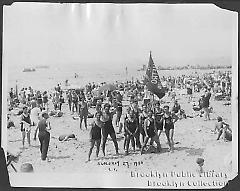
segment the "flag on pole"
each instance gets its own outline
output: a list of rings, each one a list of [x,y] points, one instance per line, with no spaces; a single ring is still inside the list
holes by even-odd
[[[152,58],[151,52],[150,50],[150,55],[147,69],[146,71],[145,80],[144,80],[148,90],[154,94],[158,96],[159,100],[160,99],[165,96],[165,91],[161,83],[157,70]]]

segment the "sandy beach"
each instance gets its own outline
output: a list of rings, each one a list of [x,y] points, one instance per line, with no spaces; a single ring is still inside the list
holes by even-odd
[[[204,169],[224,172],[229,174],[229,170],[224,163],[224,158],[232,151],[232,142],[223,142],[223,140],[216,141],[217,135],[212,132],[217,116],[222,116],[225,121],[231,125],[231,106],[223,106],[224,101],[217,101],[211,100],[210,104],[213,108],[210,121],[204,121],[202,117],[187,118],[176,122],[174,135],[175,149],[174,153],[167,152],[167,139],[163,132],[160,138],[160,141],[163,149],[161,153],[155,153],[147,152],[141,156],[139,151],[133,152],[130,146],[130,154],[124,157],[123,142],[124,138],[123,134],[117,134],[117,138],[120,150],[120,155],[116,157],[113,142],[108,138],[106,149],[106,157],[104,158],[101,151],[99,159],[95,160],[95,147],[90,162],[86,163],[87,156],[89,149],[89,126],[86,131],[84,125],[81,131],[79,127],[79,120],[75,120],[69,111],[66,102],[63,106],[64,115],[61,117],[49,117],[52,125],[50,144],[48,155],[52,162],[41,162],[40,158],[39,143],[38,138],[35,142],[33,139],[34,129],[32,129],[31,138],[31,142],[32,146],[23,150],[21,148],[22,145],[20,128],[18,122],[20,117],[12,114],[12,118],[17,127],[11,127],[8,131],[8,147],[19,149],[21,152],[18,163],[13,163],[18,170],[21,164],[27,162],[32,164],[36,173],[41,172],[47,173],[50,172],[78,173],[91,172],[106,172],[110,171],[109,167],[113,167],[115,165],[108,165],[107,162],[114,163],[119,162],[122,164],[127,161],[132,164],[131,166],[125,165],[121,168],[117,168],[118,172],[129,172],[135,170],[145,171],[150,170],[156,170],[167,171],[172,170],[176,171],[183,170],[195,171],[197,169],[196,158],[201,157],[205,159]],[[177,98],[182,107],[188,115],[192,115],[193,111],[190,103],[187,102],[186,94],[182,96],[178,95]],[[74,133],[78,140],[71,140],[63,142],[59,142],[58,137],[63,134],[69,134]],[[166,96],[162,100],[167,102],[171,99]],[[9,167],[9,172],[14,173],[13,169]],[[88,119],[89,125],[93,119]],[[132,165],[137,161],[139,165]],[[123,110],[125,113],[126,107]],[[94,111],[92,108],[90,112]]]

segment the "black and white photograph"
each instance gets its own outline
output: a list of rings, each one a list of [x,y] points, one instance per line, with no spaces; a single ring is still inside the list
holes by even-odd
[[[7,166],[11,187],[67,187],[90,188],[144,188],[191,189],[222,188],[238,174],[238,43],[238,13],[223,9],[213,4],[171,4],[135,3],[129,4],[119,3],[53,3],[20,2],[3,6],[2,83],[2,146],[5,150]]]

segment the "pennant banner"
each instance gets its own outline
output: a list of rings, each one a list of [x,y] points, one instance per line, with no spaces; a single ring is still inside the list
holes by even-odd
[[[165,90],[162,85],[157,71],[156,67],[154,63],[150,51],[150,56],[147,71],[146,69],[145,83],[147,87],[148,90],[154,94],[158,96],[159,100],[160,99],[165,96]]]

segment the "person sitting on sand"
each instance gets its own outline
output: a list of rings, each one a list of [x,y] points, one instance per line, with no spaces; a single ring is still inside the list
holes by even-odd
[[[225,142],[227,141],[231,141],[232,139],[232,131],[229,127],[229,123],[228,125],[227,123],[223,121],[222,117],[218,116],[217,118],[217,122],[216,122],[214,131],[217,133],[218,133],[217,141],[218,140],[219,140],[221,136],[221,134]]]
[[[49,116],[47,112],[42,112],[42,118],[39,122],[37,127],[35,131],[34,138],[35,141],[36,139],[37,131],[39,130],[38,136],[40,143],[40,147],[41,157],[42,161],[46,161],[47,157],[47,155],[50,139],[50,135],[49,130],[51,130],[51,126],[49,121],[48,120]]]
[[[110,135],[110,136],[112,139],[113,140],[116,152],[116,154],[120,154],[118,152],[118,145],[114,128],[113,129],[112,119],[114,114],[115,114],[114,112],[110,112],[110,104],[106,103],[104,106],[101,118],[102,123],[103,121],[102,133],[103,137],[102,144],[102,150],[105,157],[105,147],[108,135]]]
[[[85,100],[82,98],[79,103],[79,111],[80,125],[80,129],[82,129],[82,121],[84,120],[85,127],[87,130],[87,122],[88,112],[89,114],[88,109],[87,101],[86,103]]]
[[[164,114],[162,119],[163,121],[163,127],[165,130],[165,132],[168,142],[170,148],[169,149],[172,153],[174,149],[174,143],[173,139],[174,131],[174,124],[178,119],[178,118],[175,114],[170,112],[169,110],[169,106],[165,105],[163,108],[164,110]]]
[[[23,112],[21,116],[20,127],[21,125],[22,139],[22,144],[24,149],[25,137],[27,133],[27,138],[29,146],[31,146],[30,141],[31,126],[32,122],[31,123],[30,115],[29,115],[27,106],[24,106],[23,108]]]
[[[149,139],[151,139],[150,142],[155,142],[157,145],[157,151],[160,152],[161,148],[161,147],[155,123],[155,119],[153,117],[153,113],[150,109],[148,112],[148,117],[145,119],[144,124],[144,129],[146,137],[145,137],[143,146],[142,146],[141,150],[141,154],[143,153],[144,149],[145,148],[147,144]]]
[[[125,126],[126,138],[126,142],[125,155],[128,155],[129,149],[129,145],[130,141],[131,141],[134,153],[135,151],[135,142],[134,138],[135,139],[137,135],[136,135],[139,130],[138,124],[138,120],[132,109],[131,111],[130,109],[129,114],[126,120],[125,121]],[[139,140],[139,137],[138,138]]]
[[[101,129],[103,126],[103,124],[100,119],[101,117],[101,112],[97,112],[99,113],[96,113],[95,117],[96,117],[92,124],[91,123],[90,138],[90,149],[88,155],[88,160],[86,161],[90,161],[90,159],[94,145],[96,144],[96,157],[98,158],[100,146],[101,140]]]

